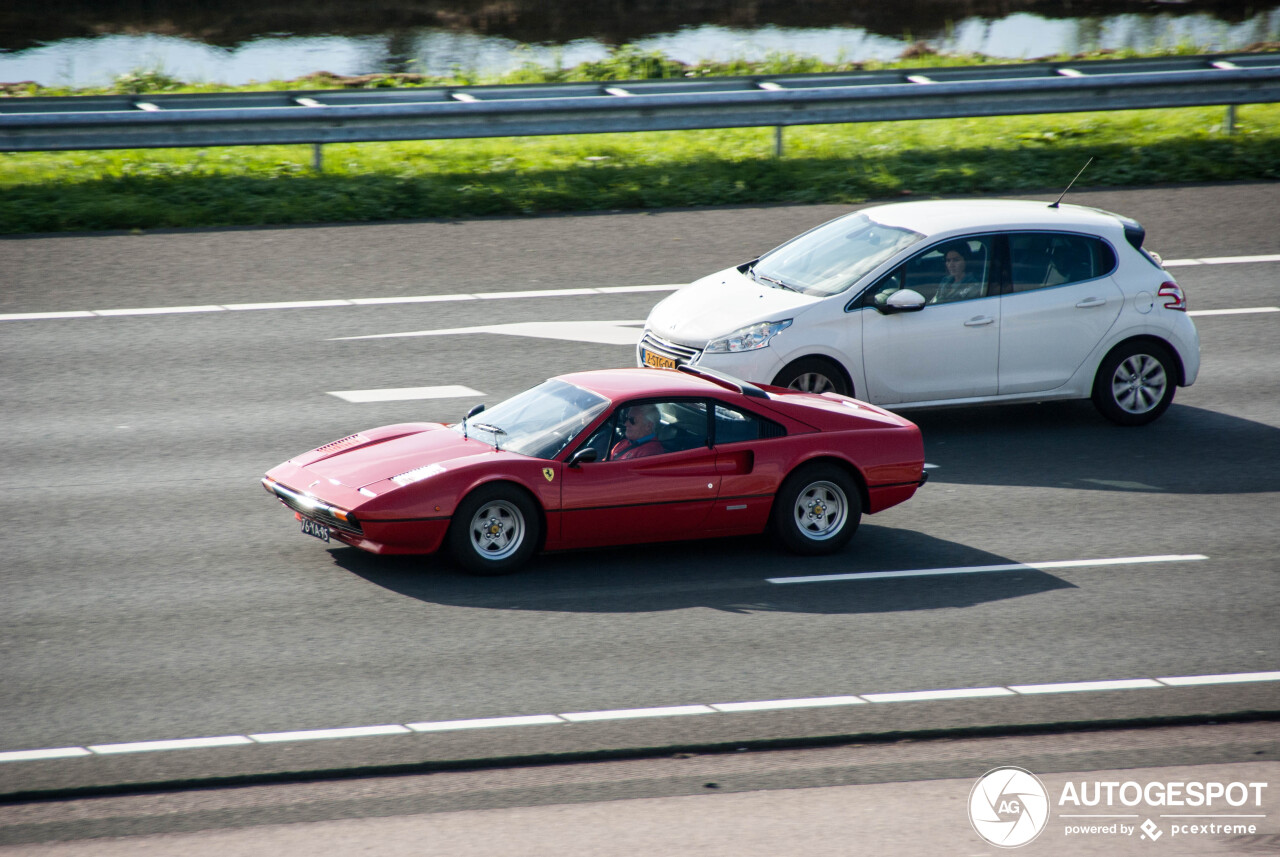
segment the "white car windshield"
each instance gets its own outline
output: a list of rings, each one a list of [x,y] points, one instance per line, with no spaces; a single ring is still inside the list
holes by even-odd
[[[903,249],[925,239],[923,234],[907,229],[881,225],[859,212],[832,221],[807,232],[765,254],[749,270],[749,274],[761,283],[820,297],[836,294],[847,289],[868,273]]]
[[[456,432],[491,443],[504,450],[536,458],[551,459],[561,452],[574,437],[608,407],[609,401],[600,395],[560,380],[552,379],[450,427]]]

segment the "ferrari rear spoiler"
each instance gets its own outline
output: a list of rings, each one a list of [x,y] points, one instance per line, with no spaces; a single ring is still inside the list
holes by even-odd
[[[753,398],[768,399],[768,394],[760,388],[748,382],[718,371],[702,367],[682,363],[677,365],[676,370],[702,378],[723,387]]]

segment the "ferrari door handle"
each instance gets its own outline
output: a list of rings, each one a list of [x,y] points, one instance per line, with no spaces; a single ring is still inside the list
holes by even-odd
[[[1107,301],[1105,298],[1097,297],[1090,297],[1092,298],[1087,298],[1075,304],[1075,307],[1080,308],[1087,308],[1100,306],[1104,305]]]
[[[970,319],[964,322],[964,325],[970,327],[975,327],[988,325],[994,323],[995,318],[988,316],[978,316]]]

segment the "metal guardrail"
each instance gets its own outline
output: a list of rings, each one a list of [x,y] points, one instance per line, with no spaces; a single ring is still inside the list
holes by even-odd
[[[0,151],[35,151],[309,143],[319,145],[328,143],[774,126],[1055,113],[1280,102],[1280,53],[1273,53],[858,72],[521,86],[433,87],[378,90],[0,98]]]

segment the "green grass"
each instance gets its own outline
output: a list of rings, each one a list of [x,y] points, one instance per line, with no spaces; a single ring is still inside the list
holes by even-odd
[[[733,204],[800,203],[851,203],[892,197],[1011,192],[1063,187],[1090,156],[1094,159],[1080,186],[1117,186],[1180,182],[1280,179],[1280,104],[1238,107],[1236,133],[1224,133],[1225,107],[795,127],[784,130],[784,155],[775,158],[773,128],[325,145],[323,173],[311,171],[311,146],[236,147],[197,149],[0,153],[0,232],[12,233],[335,222]],[[706,73],[634,51],[601,68],[571,70],[572,74],[621,79]],[[732,66],[712,70],[739,74],[831,70],[797,58],[777,57],[772,68]],[[175,89],[180,85],[157,73],[135,75],[127,85]],[[527,67],[512,74],[566,80],[570,71]],[[915,57],[904,65],[959,65],[962,60]],[[280,88],[309,88],[315,79],[272,84]],[[378,86],[383,79],[365,79],[360,85]]]

